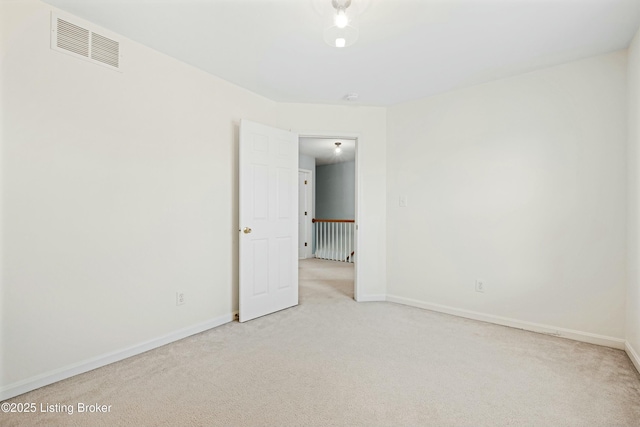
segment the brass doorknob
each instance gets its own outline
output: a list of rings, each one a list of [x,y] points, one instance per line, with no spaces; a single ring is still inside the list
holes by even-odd
[[[243,231],[246,234],[248,234],[252,232],[252,229],[248,227],[245,227]]]

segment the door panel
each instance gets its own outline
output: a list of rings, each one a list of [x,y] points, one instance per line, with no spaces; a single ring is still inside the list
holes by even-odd
[[[239,318],[242,322],[293,306],[298,304],[297,246],[298,236],[297,210],[298,206],[297,179],[298,169],[298,137],[293,133],[248,121],[242,119],[240,128],[239,171],[240,229]]]

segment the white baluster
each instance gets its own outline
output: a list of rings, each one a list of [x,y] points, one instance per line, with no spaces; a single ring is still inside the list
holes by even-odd
[[[326,257],[326,250],[327,240],[326,236],[327,232],[326,227],[326,223],[323,223],[323,245],[322,258],[325,259]]]
[[[317,244],[317,252],[319,252],[319,258],[322,258],[323,256],[324,241],[323,234],[324,226],[322,222],[318,222],[319,232],[319,241]]]
[[[344,223],[341,223],[340,226],[340,261],[344,262],[345,261],[344,250],[344,241],[345,243],[344,234]]]
[[[335,247],[336,241],[336,223],[331,223],[332,227],[332,238],[331,236],[332,244],[332,248],[331,259],[334,260],[335,260],[336,256],[336,245]]]

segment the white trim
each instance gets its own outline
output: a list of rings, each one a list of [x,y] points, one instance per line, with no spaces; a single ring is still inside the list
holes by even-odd
[[[359,270],[366,264],[361,261],[358,249],[362,230],[359,229],[360,218],[361,212],[360,208],[361,204],[361,180],[359,176],[361,170],[360,162],[362,157],[360,149],[365,146],[362,142],[362,136],[358,133],[335,131],[316,131],[290,130],[297,133],[299,138],[303,137],[308,138],[326,138],[351,139],[355,139],[355,185],[356,189],[355,202],[355,235],[354,250],[356,254],[355,258],[354,275],[354,300],[359,301],[364,301],[366,297],[361,295],[362,291],[360,288],[358,279],[360,276]]]
[[[629,341],[625,341],[625,350],[628,356],[631,360],[633,364],[640,374],[640,357],[636,351],[634,349]]]
[[[625,340],[613,337],[606,336],[541,324],[509,318],[462,309],[438,304],[430,303],[392,295],[387,295],[386,300],[390,302],[421,308],[434,311],[471,319],[515,328],[589,343],[620,349],[625,349]]]
[[[355,300],[358,302],[382,302],[387,301],[386,296],[387,295],[381,294],[374,294],[370,295],[359,295],[359,297]]]
[[[146,341],[126,348],[101,355],[57,369],[11,384],[0,389],[0,401],[8,399],[36,389],[107,365],[145,352],[230,322],[235,319],[236,312],[211,319],[205,322],[188,327],[157,338]]]

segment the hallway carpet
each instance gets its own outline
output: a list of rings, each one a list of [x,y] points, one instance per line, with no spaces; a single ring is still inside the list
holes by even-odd
[[[14,398],[8,402],[32,402],[38,405],[71,405],[75,413],[0,414],[1,426],[582,426],[640,426],[640,376],[622,351],[475,321],[390,303],[356,303],[353,299],[353,265],[328,261],[307,260],[300,262],[300,305],[244,324],[234,322]],[[106,413],[77,413],[77,403],[111,405]]]

